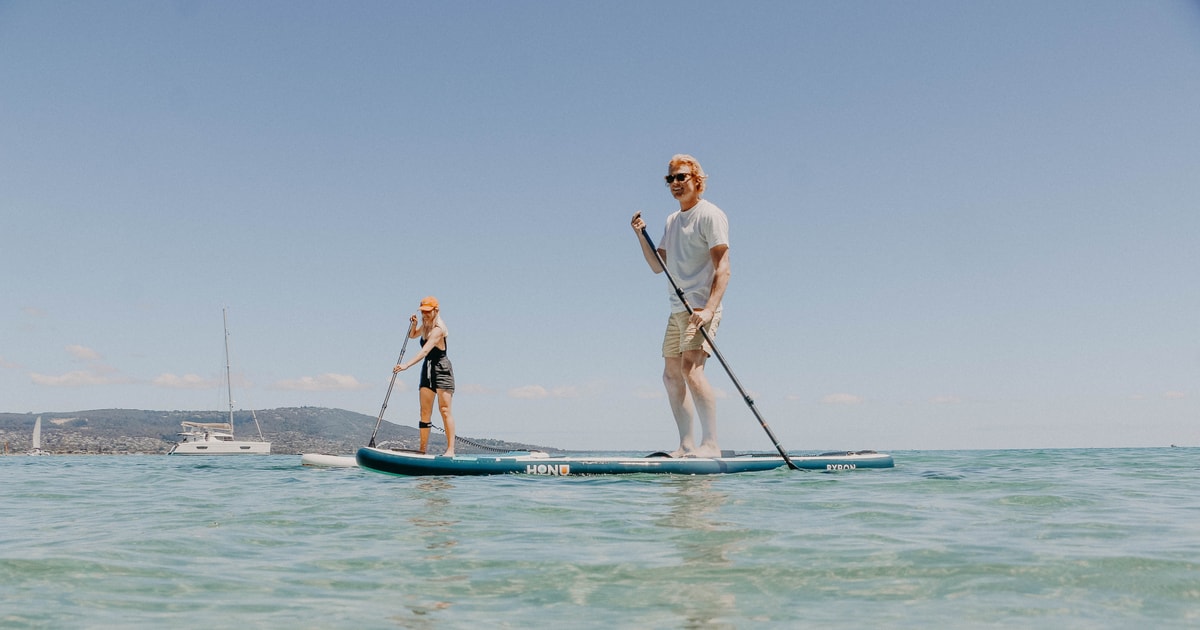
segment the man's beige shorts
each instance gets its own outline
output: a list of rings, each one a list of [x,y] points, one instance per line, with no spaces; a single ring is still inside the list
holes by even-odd
[[[696,326],[689,323],[690,316],[688,312],[684,311],[670,314],[663,341],[662,353],[664,358],[670,358],[679,357],[684,351],[702,349],[711,357],[712,349]],[[722,310],[718,308],[711,321],[705,328],[710,338],[714,339],[722,316]]]

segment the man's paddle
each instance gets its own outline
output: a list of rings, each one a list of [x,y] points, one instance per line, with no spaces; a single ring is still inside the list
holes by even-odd
[[[756,408],[753,400],[744,389],[716,346],[705,327],[701,326],[699,330],[737,389],[752,412],[790,469],[795,470],[800,469],[792,461]],[[655,246],[645,227],[641,227],[641,233],[678,297],[690,316],[694,311],[667,268],[665,262]]]
[[[376,445],[375,441],[376,435],[379,429],[397,376],[397,372],[393,371],[391,379],[381,410],[377,419],[377,423],[368,443],[368,447],[374,448]],[[401,363],[404,355],[409,338],[408,330],[406,330],[405,337],[399,357],[396,362],[397,365]]]

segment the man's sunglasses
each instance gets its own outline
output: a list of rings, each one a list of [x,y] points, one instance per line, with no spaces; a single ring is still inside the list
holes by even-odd
[[[691,173],[677,173],[673,175],[666,175],[665,178],[666,183],[669,184],[673,182],[683,182],[687,180],[691,175]]]

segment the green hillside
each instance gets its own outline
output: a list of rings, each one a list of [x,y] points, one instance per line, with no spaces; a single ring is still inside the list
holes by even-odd
[[[0,452],[23,453],[31,448],[32,430],[37,417],[42,417],[42,449],[51,453],[166,453],[177,440],[182,421],[205,422],[226,422],[229,414],[215,411],[163,411],[116,409],[64,412],[0,413]],[[272,454],[296,454],[307,453],[350,454],[367,443],[376,424],[376,417],[339,409],[315,407],[298,407],[255,411],[265,439],[272,442]],[[415,427],[393,424],[385,420],[380,427],[375,442],[406,448],[416,448],[418,432]],[[471,443],[460,440],[456,447],[458,453],[486,452],[490,449],[527,449],[556,450],[552,448],[465,436]],[[235,434],[240,438],[251,439],[258,438],[251,411],[234,411]],[[445,436],[435,429],[429,446],[431,453],[445,447]]]

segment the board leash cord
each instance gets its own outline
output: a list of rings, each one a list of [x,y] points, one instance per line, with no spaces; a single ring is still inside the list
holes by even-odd
[[[490,446],[478,443],[466,438],[455,436],[455,442],[465,444],[491,452],[498,453],[503,453],[510,452],[510,449],[500,448]],[[437,429],[440,433],[447,434],[441,426],[434,425],[433,428]]]

